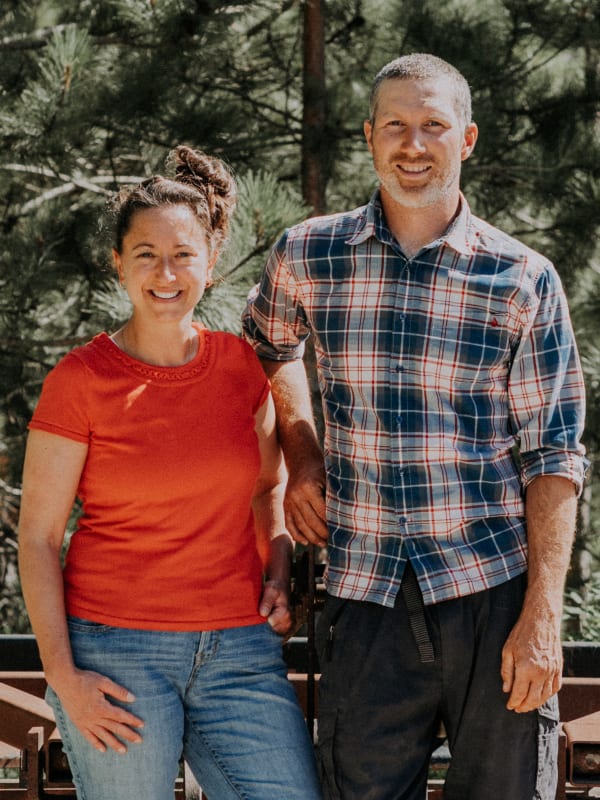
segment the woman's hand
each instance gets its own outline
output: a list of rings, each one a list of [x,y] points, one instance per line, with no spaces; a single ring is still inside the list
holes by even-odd
[[[289,604],[289,590],[287,584],[277,580],[266,580],[259,608],[259,613],[268,620],[274,631],[283,636],[291,630],[292,622],[292,616]]]
[[[137,729],[142,728],[144,724],[142,720],[127,710],[110,702],[108,698],[111,697],[123,703],[131,703],[136,699],[131,692],[104,676],[92,671],[77,670],[66,680],[62,680],[56,685],[52,685],[70,719],[82,734],[97,750],[104,752],[109,748],[124,754],[127,750],[125,742],[140,743],[143,739]]]

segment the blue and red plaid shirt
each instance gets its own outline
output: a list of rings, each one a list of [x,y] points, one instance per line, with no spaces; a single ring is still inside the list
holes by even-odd
[[[481,591],[508,580],[526,569],[524,489],[536,476],[552,474],[568,478],[581,490],[586,462],[579,440],[584,422],[584,387],[566,301],[557,273],[547,259],[471,214],[463,197],[459,215],[444,236],[408,260],[387,227],[377,192],[368,204],[351,212],[308,220],[286,231],[273,249],[261,281],[244,316],[244,333],[261,358],[286,361],[302,357],[304,338],[313,335],[325,422],[326,501],[329,531],[327,589],[332,595],[393,606],[407,557],[411,561],[427,604]]]

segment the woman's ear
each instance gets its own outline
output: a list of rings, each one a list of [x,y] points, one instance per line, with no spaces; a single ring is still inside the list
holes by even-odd
[[[215,249],[211,254],[208,265],[207,269],[206,286],[208,287],[213,286],[214,282],[212,278],[213,270],[215,266],[218,259],[219,254],[219,250]]]
[[[125,286],[125,282],[123,269],[122,264],[121,257],[117,250],[113,247],[112,251],[113,265],[118,274],[120,286]]]

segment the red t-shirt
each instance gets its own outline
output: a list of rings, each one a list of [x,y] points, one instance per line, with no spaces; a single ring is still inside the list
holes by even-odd
[[[145,364],[125,355],[104,332],[66,356],[47,376],[30,427],[88,444],[89,448],[78,491],[84,509],[70,544],[64,571],[67,614],[117,626],[158,630],[205,630],[254,624],[263,621],[258,612],[263,569],[257,549],[251,502],[260,462],[254,415],[268,395],[269,384],[251,347],[233,334],[210,332],[197,326],[200,341],[198,355],[185,366],[161,368]]]

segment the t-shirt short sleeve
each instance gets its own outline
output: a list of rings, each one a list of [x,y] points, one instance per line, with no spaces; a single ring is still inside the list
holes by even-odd
[[[90,422],[87,410],[86,392],[91,376],[85,365],[74,354],[68,354],[49,372],[44,382],[39,400],[29,425],[29,429],[44,431],[88,444],[90,436]]]
[[[254,350],[248,343],[238,338],[239,345],[245,358],[251,397],[252,397],[252,411],[254,415],[267,399],[270,393],[270,383]]]

